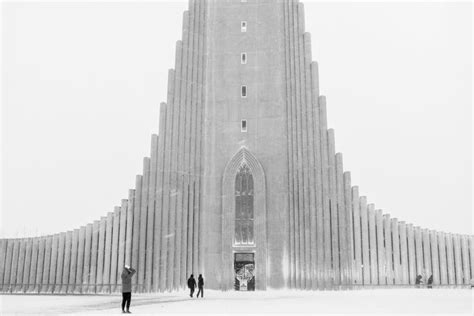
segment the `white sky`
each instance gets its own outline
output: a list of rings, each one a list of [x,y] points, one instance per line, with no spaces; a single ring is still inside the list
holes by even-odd
[[[73,229],[98,219],[118,205],[135,183],[135,175],[141,173],[143,157],[149,154],[151,134],[158,132],[158,104],[166,99],[168,69],[174,66],[174,45],[181,36],[182,13],[188,5],[184,2],[90,2],[76,3],[68,2],[2,3],[2,129],[2,147],[0,237],[18,237],[48,234]],[[398,218],[427,228],[467,234],[472,234],[472,10],[471,3],[316,2],[304,1],[306,5],[306,27],[312,34],[314,59],[320,63],[321,92],[328,97],[329,125],[336,129],[336,150],[344,153],[345,170],[351,170],[353,181],[376,207]]]

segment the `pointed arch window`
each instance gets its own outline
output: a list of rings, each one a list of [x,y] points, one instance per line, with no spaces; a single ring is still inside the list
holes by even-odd
[[[254,237],[254,184],[253,177],[249,168],[247,165],[243,165],[240,169],[236,177],[235,184],[235,234],[234,238],[236,246],[251,246],[255,244]]]

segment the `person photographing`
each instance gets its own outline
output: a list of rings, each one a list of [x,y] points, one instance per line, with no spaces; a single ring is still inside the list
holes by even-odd
[[[122,313],[131,313],[129,309],[130,309],[131,300],[132,284],[132,278],[133,276],[136,272],[136,270],[127,265],[126,264],[121,275],[122,283]],[[125,309],[126,306],[126,311]]]

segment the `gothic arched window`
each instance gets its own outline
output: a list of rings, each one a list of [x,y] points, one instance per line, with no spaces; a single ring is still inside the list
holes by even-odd
[[[243,165],[240,169],[236,177],[235,184],[235,245],[254,245],[254,186],[253,177],[247,165]]]

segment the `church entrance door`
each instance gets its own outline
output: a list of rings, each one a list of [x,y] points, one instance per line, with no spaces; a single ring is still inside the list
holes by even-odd
[[[255,262],[254,253],[235,253],[234,262],[234,269],[235,281],[234,286],[236,291],[255,291]]]

